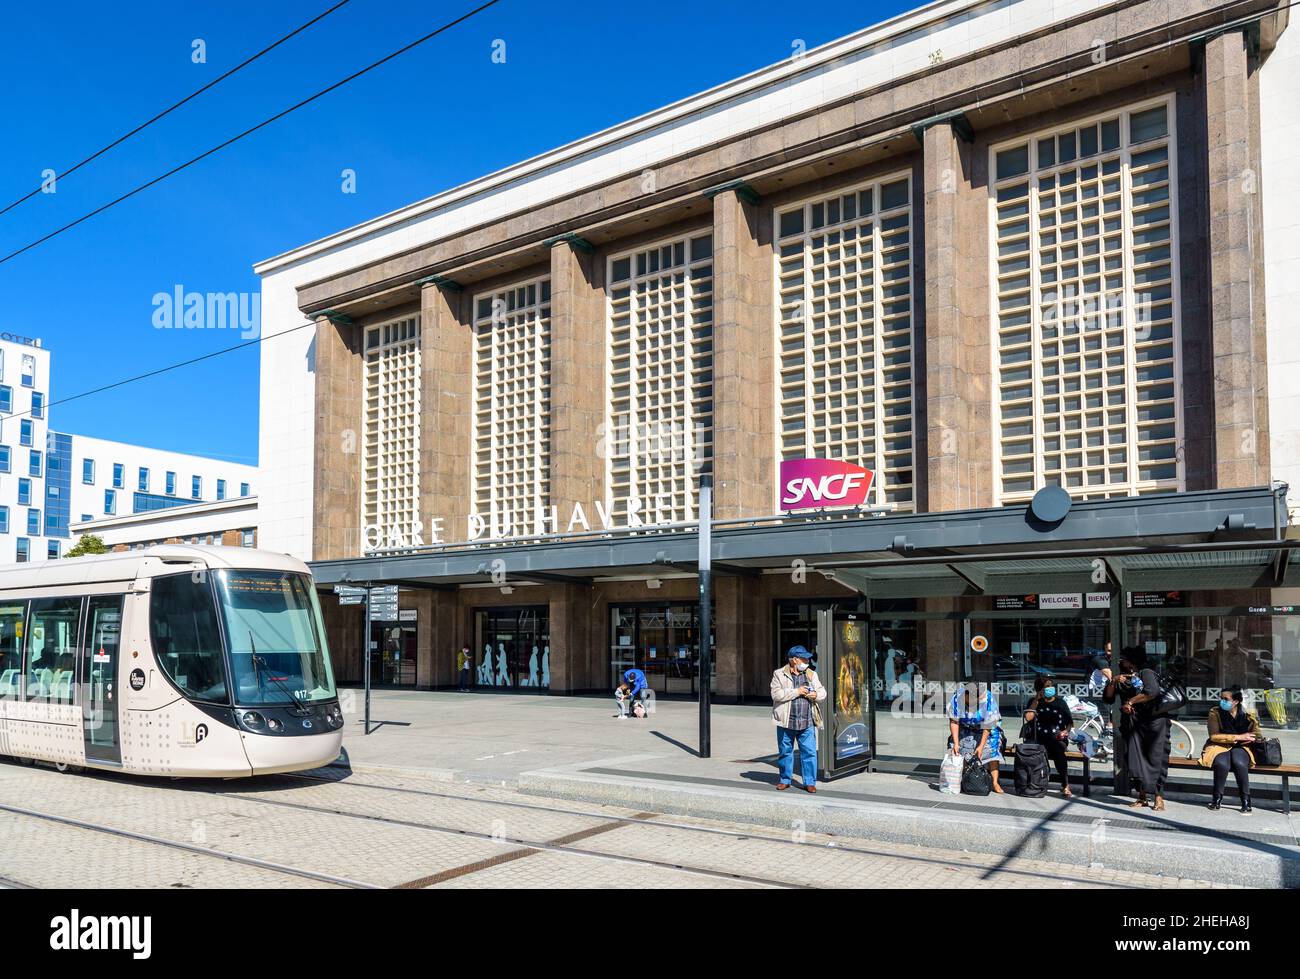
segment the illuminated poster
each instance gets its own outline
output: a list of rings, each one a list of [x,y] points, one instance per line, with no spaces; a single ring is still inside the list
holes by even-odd
[[[865,625],[851,620],[835,622],[836,659],[838,666],[833,685],[833,726],[836,762],[864,754],[869,750],[869,736],[864,712],[866,683],[865,660]]]

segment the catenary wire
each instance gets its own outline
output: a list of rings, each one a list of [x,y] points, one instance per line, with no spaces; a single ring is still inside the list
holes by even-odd
[[[216,153],[379,67],[435,37],[455,27],[479,13],[497,4],[501,0],[487,0],[475,8],[376,61],[362,68],[201,153],[26,245],[0,258],[1,265],[52,239]]]
[[[254,62],[347,4],[351,0],[340,0],[334,5],[257,52],[185,97],[169,106],[64,171],[55,175],[54,179],[57,183],[199,96]],[[0,217],[40,193],[44,187],[44,183],[0,210]]]

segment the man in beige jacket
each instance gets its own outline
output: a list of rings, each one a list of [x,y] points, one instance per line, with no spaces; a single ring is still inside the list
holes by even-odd
[[[773,672],[770,689],[773,705],[773,717],[777,730],[779,780],[776,789],[787,790],[792,783],[794,743],[798,741],[803,787],[810,793],[816,793],[817,747],[817,728],[821,726],[821,713],[818,704],[826,699],[827,692],[814,671],[809,666],[811,656],[804,646],[796,645],[789,650],[787,665]]]

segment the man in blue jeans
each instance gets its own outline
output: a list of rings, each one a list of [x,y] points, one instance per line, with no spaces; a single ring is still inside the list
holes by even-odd
[[[816,793],[817,743],[817,728],[822,724],[818,703],[826,699],[827,693],[816,674],[809,666],[811,655],[801,644],[789,649],[787,665],[774,671],[770,688],[773,704],[773,717],[777,730],[779,780],[776,789],[788,790],[792,782],[794,743],[798,741],[803,787],[810,793]]]

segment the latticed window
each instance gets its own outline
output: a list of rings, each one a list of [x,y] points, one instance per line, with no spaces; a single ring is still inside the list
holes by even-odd
[[[551,315],[549,278],[476,297],[474,387],[475,421],[473,496],[475,510],[484,520],[491,533],[498,536],[531,534],[549,506],[549,424]]]
[[[909,177],[896,177],[810,201],[777,214],[780,415],[778,436],[781,459],[828,458],[875,470],[870,502],[913,508],[913,303],[911,191]]]
[[[711,471],[713,426],[713,262],[711,234],[668,242],[611,259],[609,280],[610,328],[608,344],[609,407],[605,440],[608,478],[616,520],[623,521],[632,499],[641,501],[637,516],[644,522],[689,521],[696,515],[698,473]]]
[[[1172,129],[1169,104],[1161,103],[1042,134],[1025,142],[994,149],[993,218],[997,377],[995,412],[999,444],[998,496],[1003,503],[1022,502],[1044,485],[1061,485],[1078,497],[1120,496],[1182,488],[1177,260]]]
[[[362,511],[364,529],[372,543],[386,544],[396,536],[410,537],[419,519],[420,379],[420,321],[416,316],[366,328],[365,332],[363,470]]]

